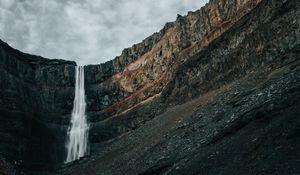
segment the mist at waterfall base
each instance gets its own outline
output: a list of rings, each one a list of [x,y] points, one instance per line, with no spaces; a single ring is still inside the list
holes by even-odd
[[[85,97],[84,78],[84,66],[77,66],[76,69],[75,92],[75,97],[73,107],[72,115],[71,119],[71,123],[68,129],[66,146],[67,150],[67,157],[65,161],[65,163],[69,163],[73,161],[77,160],[83,157],[88,154],[88,137],[89,125],[88,125],[85,113],[86,107]]]

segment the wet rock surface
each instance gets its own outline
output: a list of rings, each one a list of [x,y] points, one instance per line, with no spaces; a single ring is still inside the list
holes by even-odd
[[[106,174],[285,174],[300,174],[299,165],[299,151],[300,81],[300,21],[299,2],[290,0],[211,0],[206,6],[195,12],[189,12],[187,16],[178,16],[175,22],[167,23],[163,29],[130,48],[124,50],[120,56],[108,63],[85,66],[87,114],[90,124],[90,156],[69,165],[62,166],[65,152],[64,143],[74,99],[74,77],[76,63],[62,60],[52,60],[19,52],[0,41],[0,173],[9,174],[15,172],[21,174]]]

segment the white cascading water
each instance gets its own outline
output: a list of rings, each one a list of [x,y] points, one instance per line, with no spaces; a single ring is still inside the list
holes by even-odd
[[[85,113],[86,107],[85,97],[84,78],[84,67],[82,66],[77,66],[76,69],[75,91],[75,97],[73,107],[71,122],[71,124],[68,129],[67,142],[66,146],[67,148],[67,157],[65,163],[68,163],[79,159],[86,155],[88,152],[88,135],[89,125],[88,125]]]

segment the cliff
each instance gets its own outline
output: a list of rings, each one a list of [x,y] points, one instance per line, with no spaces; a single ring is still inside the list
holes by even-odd
[[[171,81],[173,72],[191,56],[207,47],[209,43],[218,37],[233,25],[237,21],[258,4],[259,0],[252,1],[212,1],[196,12],[189,12],[187,16],[179,16],[175,22],[169,23],[158,33],[156,33],[144,40],[143,42],[123,51],[122,55],[113,60],[101,65],[86,66],[88,110],[89,118],[94,123],[91,136],[92,142],[96,142],[108,140],[131,129],[139,126],[140,124],[162,112],[163,108],[156,110],[152,109],[144,115],[132,117],[132,114],[127,115],[130,110],[135,108],[147,101],[152,101],[160,97],[161,93],[166,85]]]
[[[75,62],[59,60],[53,60],[47,59],[37,56],[25,54],[11,48],[5,43],[0,41],[0,72],[1,70],[0,83],[0,136],[1,143],[0,150],[0,154],[12,162],[17,162],[21,161],[20,166],[28,168],[32,167],[40,169],[51,166],[50,162],[55,163],[59,152],[65,151],[63,146],[64,138],[63,133],[64,128],[61,118],[68,118],[73,105]],[[55,147],[59,140],[59,145],[62,145],[61,149]],[[51,155],[55,155],[53,158]]]
[[[300,152],[296,149],[299,145],[300,87],[299,47],[300,35],[299,27],[300,23],[299,2],[290,0],[211,0],[207,5],[194,12],[190,12],[185,16],[178,16],[175,22],[167,23],[163,29],[130,48],[124,50],[121,55],[106,63],[98,65],[89,65],[85,67],[86,85],[87,115],[91,125],[90,136],[91,156],[70,166],[60,169],[64,156],[64,141],[74,98],[74,70],[76,63],[62,60],[52,60],[19,52],[1,41],[0,46],[0,157],[5,157],[0,162],[0,167],[6,167],[6,171],[22,170],[30,174],[55,169],[55,174],[168,174],[217,174],[221,172],[225,174],[296,174],[300,172],[296,162],[300,156]]]

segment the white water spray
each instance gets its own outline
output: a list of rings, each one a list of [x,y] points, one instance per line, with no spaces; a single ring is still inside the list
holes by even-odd
[[[67,151],[67,158],[65,162],[66,163],[68,163],[81,158],[87,154],[88,150],[88,133],[89,127],[87,123],[86,114],[85,116],[86,105],[85,98],[84,77],[84,67],[82,66],[77,66],[76,69],[75,91],[75,97],[73,107],[71,122],[71,124],[68,129],[67,144],[66,143]]]

